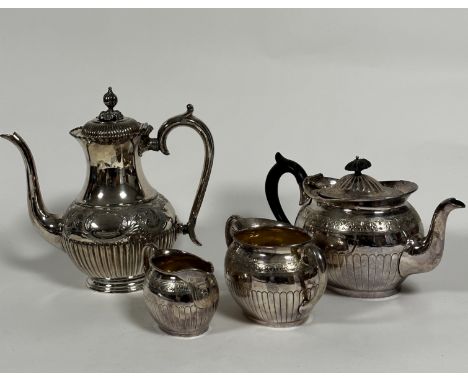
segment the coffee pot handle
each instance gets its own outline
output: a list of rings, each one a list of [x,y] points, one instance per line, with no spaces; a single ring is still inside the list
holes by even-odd
[[[278,189],[279,180],[284,174],[289,173],[295,177],[300,189],[300,205],[306,202],[307,198],[306,194],[304,193],[303,182],[307,175],[304,169],[297,163],[284,157],[277,151],[275,158],[276,162],[270,170],[267,175],[265,183],[265,192],[268,203],[276,219],[286,223],[291,224],[285,214],[279,200]]]
[[[159,150],[165,155],[169,154],[166,143],[168,134],[177,126],[187,126],[195,130],[201,137],[203,141],[205,149],[205,153],[203,169],[198,187],[187,224],[181,225],[181,233],[189,235],[190,239],[197,245],[201,245],[196,236],[195,231],[196,220],[205,194],[212,168],[214,153],[214,142],[210,131],[203,121],[193,116],[194,107],[189,104],[185,113],[174,117],[167,120],[159,129],[157,137],[157,142]]]

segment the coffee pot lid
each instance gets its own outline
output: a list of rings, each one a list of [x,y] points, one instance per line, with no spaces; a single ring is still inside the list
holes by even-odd
[[[111,142],[115,140],[127,139],[139,134],[140,130],[140,123],[133,119],[128,117],[124,117],[120,111],[114,109],[117,104],[118,99],[110,86],[103,97],[103,101],[108,109],[102,112],[95,118],[83,125],[81,129],[81,136],[84,138],[101,143]]]
[[[318,193],[322,198],[337,199],[347,201],[366,201],[387,199],[402,196],[403,192],[393,187],[387,187],[372,177],[361,173],[364,170],[371,167],[371,162],[366,159],[357,157],[345,166],[345,170],[354,172],[355,173],[346,175],[339,179],[333,186],[321,189]]]

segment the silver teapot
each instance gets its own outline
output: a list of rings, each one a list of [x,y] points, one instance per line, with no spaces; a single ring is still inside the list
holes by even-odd
[[[295,224],[312,234],[317,245],[324,250],[328,266],[328,288],[342,295],[366,298],[377,298],[389,296],[397,293],[406,277],[412,274],[431,271],[440,263],[444,247],[446,220],[452,210],[465,207],[464,203],[454,198],[445,199],[435,210],[428,233],[425,235],[419,215],[406,199],[419,188],[415,183],[402,180],[381,182],[361,172],[372,165],[368,160],[357,158],[346,165],[345,169],[354,172],[339,179],[325,177],[321,174],[308,176],[301,166],[277,153],[276,163],[268,173],[265,185],[266,196],[273,213],[279,221],[288,222],[278,198],[278,183],[281,176],[286,173],[291,173],[296,179],[300,189],[300,208]]]
[[[25,141],[17,133],[0,135],[16,146],[22,154],[26,168],[28,189],[28,204],[30,217],[42,236],[49,242],[67,253],[78,268],[88,276],[88,287],[101,292],[131,292],[142,288],[144,277],[142,249],[149,242],[160,248],[171,248],[178,233],[188,234],[194,243],[200,244],[195,234],[195,225],[212,169],[214,146],[210,131],[204,123],[193,115],[193,107],[188,104],[186,113],[167,120],[160,128],[156,138],[150,138],[152,126],[123,116],[121,112],[114,109],[118,100],[110,87],[103,99],[108,109],[82,126],[74,129],[70,133],[83,147],[88,165],[87,178],[83,188],[74,201],[62,216],[53,214],[47,210],[43,203],[33,156]],[[149,150],[170,154],[165,143],[168,135],[176,126],[185,125],[194,129],[202,137],[205,148],[205,157],[202,175],[187,225],[180,223],[170,202],[150,185],[142,171],[141,156]]]

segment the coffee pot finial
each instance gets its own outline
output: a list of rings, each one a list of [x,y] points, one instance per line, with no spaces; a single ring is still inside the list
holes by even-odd
[[[108,107],[108,110],[102,111],[99,115],[98,120],[104,122],[115,121],[120,120],[124,118],[121,112],[117,110],[114,110],[114,108],[117,104],[118,98],[115,94],[109,85],[108,90],[104,95],[103,100],[104,104]]]

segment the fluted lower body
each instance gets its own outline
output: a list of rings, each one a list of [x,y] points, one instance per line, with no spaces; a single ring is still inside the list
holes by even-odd
[[[177,231],[175,227],[153,238],[144,241],[140,238],[136,239],[131,238],[124,242],[109,243],[101,242],[84,242],[67,238],[62,239],[62,245],[64,249],[75,264],[81,271],[89,276],[88,283],[88,287],[97,291],[115,293],[129,292],[142,289],[144,278],[144,271],[143,267],[144,261],[142,251],[144,246],[149,243],[153,243],[159,247],[164,249],[172,247],[176,239]]]
[[[163,331],[171,335],[187,337],[197,336],[202,334],[208,330],[211,321],[216,311],[218,300],[213,301],[212,305],[204,308],[197,307],[194,303],[182,303],[166,301],[152,293],[145,287],[143,293],[145,302],[151,314]]]
[[[372,254],[359,254],[355,253],[349,254],[327,253],[326,257],[328,265],[328,288],[340,294],[354,297],[373,298],[385,297],[398,293],[400,286],[404,279],[399,272],[399,264],[402,253]]]
[[[257,289],[248,289],[237,283],[227,276],[226,281],[231,294],[248,318],[258,323],[269,326],[278,327],[283,327],[294,326],[302,324],[308,317],[313,305],[310,305],[306,312],[300,308],[306,299],[311,301],[318,300],[319,286],[314,284],[311,288],[277,292]]]

